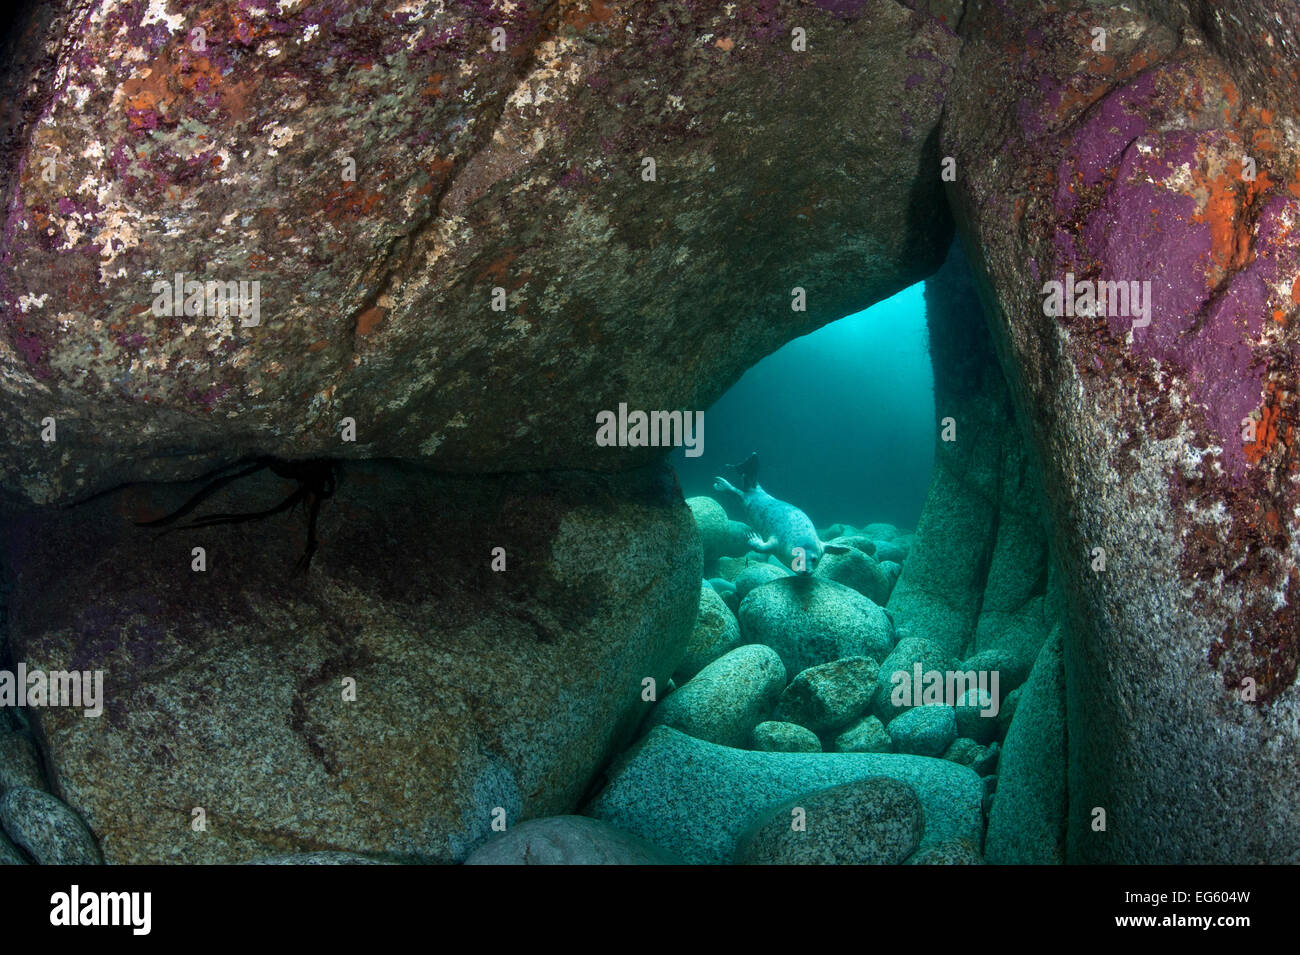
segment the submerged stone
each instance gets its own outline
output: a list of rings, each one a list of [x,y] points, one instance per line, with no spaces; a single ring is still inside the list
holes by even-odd
[[[884,753],[892,750],[892,740],[888,731],[878,717],[869,714],[846,729],[835,738],[833,749],[838,752]]]
[[[785,685],[786,673],[779,656],[771,648],[760,645],[746,645],[733,650],[702,669],[697,675],[659,703],[651,714],[650,726],[671,726],[698,738],[723,745],[739,747],[747,743],[754,728],[771,709]]]
[[[817,733],[824,733],[844,727],[861,714],[869,704],[877,686],[878,663],[869,657],[848,657],[809,668],[796,675],[782,693],[775,712],[777,718],[800,724]]]
[[[815,733],[803,726],[794,723],[771,720],[759,723],[752,731],[750,749],[763,752],[820,752],[822,748],[820,741]]]
[[[184,31],[157,14],[163,5],[56,0],[20,10],[0,95],[16,117],[44,117],[10,142],[0,163],[7,249],[0,284],[0,435],[0,495],[61,504],[128,481],[190,479],[252,451],[285,457],[420,458],[439,471],[498,473],[552,469],[625,470],[657,459],[652,434],[609,448],[597,443],[597,418],[638,396],[628,415],[708,407],[744,370],[783,342],[920,280],[941,260],[952,233],[933,138],[959,41],[949,28],[892,0],[863,0],[847,12],[779,0],[753,17],[713,4],[450,3],[417,17],[406,0],[358,0],[342,5],[284,4],[239,29],[268,34],[223,40],[181,66]],[[196,316],[152,308],[151,277],[172,277],[181,262],[186,282],[256,284],[259,315],[218,316],[210,300]],[[807,290],[806,314],[772,309],[772,279],[797,275]],[[775,53],[772,30],[796,22],[817,39],[804,54]],[[57,415],[59,454],[43,453],[38,425]],[[60,151],[57,177],[36,174],[55,141],[79,144]],[[343,418],[355,421],[357,441],[338,440]],[[657,182],[641,179],[644,158],[657,162]],[[874,82],[844,83],[845,63]],[[275,42],[275,55],[248,55],[261,42]],[[499,27],[506,48],[488,49]]]
[[[324,851],[282,855],[267,856],[252,860],[246,864],[259,865],[325,865],[329,866],[340,865],[388,865],[393,863],[358,854],[338,851]]]
[[[68,805],[48,793],[22,786],[14,786],[0,796],[0,827],[12,842],[40,865],[98,865],[103,861],[94,837],[85,824]]]
[[[577,815],[568,815],[527,820],[510,827],[506,832],[490,840],[464,860],[466,865],[680,865],[681,860],[641,839],[600,820]]]
[[[891,584],[888,574],[874,557],[867,555],[851,546],[845,554],[826,553],[818,563],[814,572],[817,578],[840,583],[853,589],[882,607],[888,600]]]
[[[851,753],[762,753],[717,746],[665,727],[656,727],[610,768],[607,784],[585,811],[650,841],[694,863],[721,864],[732,860],[741,835],[774,805],[831,786],[882,775],[910,785],[920,799],[925,822],[922,845],[962,837],[978,845],[982,837],[982,784],[974,771],[947,761],[906,755]]]
[[[73,509],[9,524],[1,535],[7,567],[19,553],[22,572],[7,600],[14,655],[44,669],[104,669],[104,714],[93,720],[61,707],[31,711],[57,788],[89,824],[110,863],[235,863],[298,850],[337,851],[434,862],[458,862],[491,835],[496,806],[511,820],[573,811],[599,767],[624,747],[654,704],[643,697],[650,679],[662,694],[696,624],[701,585],[698,531],[669,474],[657,468],[613,476],[560,474],[457,478],[387,463],[347,465],[319,517],[320,548],[307,574],[292,573],[303,546],[303,523],[289,516],[180,531],[159,538],[131,522],[168,513],[196,487],[129,487]],[[226,486],[208,505],[214,511],[257,511],[284,497],[283,483],[264,472]],[[207,550],[206,572],[191,571],[193,546]],[[206,810],[207,831],[192,832],[190,809]],[[492,569],[493,548],[504,549],[504,571]]]
[[[742,602],[754,589],[771,581],[793,576],[792,572],[782,566],[778,566],[768,563],[750,565],[743,569],[735,579],[735,590],[738,601]]]
[[[863,865],[867,864],[896,865],[908,857],[921,842],[925,826],[921,803],[912,787],[893,778],[873,777],[803,794],[775,807],[758,820],[738,841],[734,862],[743,865]]]
[[[768,645],[779,653],[789,673],[797,673],[809,667],[850,656],[867,656],[883,661],[893,644],[893,627],[885,612],[866,597],[843,585],[809,576],[783,578],[754,589],[741,603],[739,616],[743,637],[748,641]]]
[[[942,649],[923,637],[903,636],[881,664],[878,675],[878,684],[872,700],[871,711],[887,725],[898,715],[923,702],[924,687],[914,687],[916,667],[920,663],[922,676],[928,673],[945,674],[952,666],[952,662]],[[902,693],[903,689],[909,689],[911,693]]]
[[[955,714],[952,707],[944,705],[924,705],[915,707],[900,715],[890,722],[889,731],[896,752],[928,756],[940,756],[957,737]]]
[[[674,672],[673,679],[679,685],[688,681],[710,663],[740,645],[741,637],[738,623],[729,607],[711,584],[706,581],[702,587],[696,622],[686,649],[686,653]]]
[[[1059,864],[1065,861],[1066,817],[1068,802],[1066,760],[1066,707],[1062,631],[1058,629],[1043,649],[1020,698],[999,759],[997,790],[992,801],[985,851],[988,861],[997,864]]]
[[[906,860],[906,865],[983,865],[985,861],[976,846],[968,840],[949,840],[920,849]]]

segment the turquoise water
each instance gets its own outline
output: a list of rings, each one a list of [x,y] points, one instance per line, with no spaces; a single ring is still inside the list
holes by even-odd
[[[756,450],[761,458],[760,483],[771,493],[802,508],[816,524],[888,522],[906,528],[915,527],[930,480],[935,435],[933,385],[922,284],[918,283],[875,305],[794,340],[755,365],[705,413],[704,454],[688,459],[679,448],[670,458],[686,496],[711,494],[712,479]]]

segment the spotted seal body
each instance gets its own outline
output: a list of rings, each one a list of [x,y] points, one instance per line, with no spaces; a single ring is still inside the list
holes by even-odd
[[[757,482],[758,459],[755,452],[743,463],[731,466],[742,477],[742,487],[738,488],[722,477],[715,478],[714,489],[735,494],[743,501],[748,523],[758,532],[750,537],[750,547],[759,553],[773,554],[798,573],[812,573],[824,553],[845,553],[849,548],[839,545],[825,544],[819,539],[813,523],[802,510],[767,493]]]

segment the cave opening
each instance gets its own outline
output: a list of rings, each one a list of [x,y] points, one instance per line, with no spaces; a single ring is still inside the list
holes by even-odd
[[[704,452],[690,458],[679,448],[669,457],[686,497],[712,495],[715,476],[732,474],[726,468],[756,452],[761,465],[759,480],[769,492],[802,508],[816,525],[887,523],[903,528],[915,528],[931,480],[935,439],[934,384],[926,319],[923,281],[882,301],[793,340],[754,365],[706,411]],[[723,500],[724,506],[740,515],[733,502]]]

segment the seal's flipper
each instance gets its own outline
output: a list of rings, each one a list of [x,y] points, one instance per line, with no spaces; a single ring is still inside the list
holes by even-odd
[[[744,491],[752,490],[757,484],[758,464],[758,454],[754,452],[741,463],[731,465],[727,467],[738,472],[742,480],[741,485]]]
[[[779,546],[778,538],[774,536],[764,540],[756,533],[751,533],[748,539],[749,547],[755,552],[767,554],[773,553]]]
[[[721,492],[729,492],[743,499],[744,495],[742,491],[723,478],[716,477],[713,486],[714,490]]]

